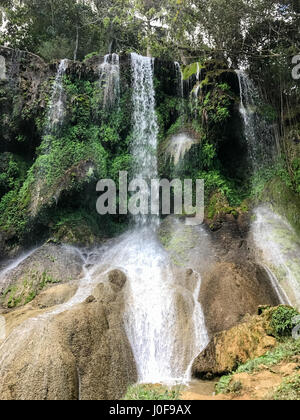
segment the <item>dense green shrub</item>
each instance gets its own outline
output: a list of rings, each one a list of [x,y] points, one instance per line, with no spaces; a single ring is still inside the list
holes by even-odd
[[[271,319],[271,326],[274,331],[276,336],[280,338],[281,337],[287,337],[292,335],[292,331],[296,324],[293,320],[295,317],[299,315],[298,311],[291,307],[285,306],[279,306],[273,313]]]

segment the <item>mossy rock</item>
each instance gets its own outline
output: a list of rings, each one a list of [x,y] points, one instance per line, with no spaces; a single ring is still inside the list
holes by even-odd
[[[61,282],[61,280],[55,278],[50,275],[47,271],[43,271],[42,273],[37,270],[31,270],[22,280],[22,282],[19,281],[18,284],[10,286],[5,290],[3,294],[2,303],[3,307],[12,309],[21,306],[25,305],[30,302],[43,290],[49,285],[57,284]]]
[[[262,194],[261,200],[265,202],[269,203],[273,206],[274,210],[286,218],[294,228],[300,236],[300,196],[292,191],[279,177],[275,177],[266,186]]]
[[[69,220],[63,224],[59,224],[55,229],[52,236],[55,242],[59,242],[73,245],[82,246],[91,246],[95,244],[99,240],[99,236],[97,235],[95,231],[86,221],[82,220]]]

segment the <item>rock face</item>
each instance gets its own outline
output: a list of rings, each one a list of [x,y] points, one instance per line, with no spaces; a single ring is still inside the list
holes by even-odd
[[[217,263],[211,271],[203,277],[200,298],[206,320],[206,324],[211,335],[228,329],[240,322],[246,314],[254,314],[259,305],[276,305],[280,303],[275,293],[269,283],[269,280],[264,271],[258,267],[256,269],[252,275],[235,264],[227,262]]]
[[[2,306],[5,308],[14,308],[25,304],[30,301],[43,290],[48,287],[57,283],[64,283],[79,280],[82,275],[82,270],[83,260],[79,252],[74,248],[67,246],[50,244],[46,244],[25,256],[23,261],[18,260],[19,264],[16,268],[12,268],[4,271],[0,276],[0,294],[2,298]]]
[[[137,376],[134,359],[123,326],[122,314],[123,306],[123,296],[121,287],[106,281],[96,286],[93,292],[93,298],[60,313],[57,306],[50,312],[40,311],[38,316],[36,311],[31,311],[35,316],[15,327],[0,348],[0,399],[16,400],[73,400],[80,399],[84,400],[119,399],[124,395],[128,386],[137,380]],[[14,312],[6,315],[7,324]],[[45,292],[45,294],[54,293],[56,287]]]
[[[217,230],[211,231],[206,224],[199,226],[186,226],[185,221],[174,217],[167,217],[160,226],[160,239],[170,255],[177,269],[175,274],[182,279],[184,269],[190,268],[201,274],[201,286],[199,298],[205,318],[206,327],[210,337],[217,333],[231,328],[239,323],[246,314],[255,315],[259,305],[277,306],[280,302],[264,269],[257,265],[255,255],[251,248],[248,240],[249,220],[245,217],[236,218],[232,215],[224,215],[219,217]]]
[[[227,331],[216,334],[208,346],[195,360],[193,364],[192,371],[194,377],[209,377],[222,375],[230,372],[236,368],[240,364],[244,363],[248,360],[254,358],[264,355],[267,351],[275,347],[277,342],[275,338],[271,336],[272,332],[269,321],[271,310],[266,311],[260,316],[249,317],[247,321],[240,324]]]
[[[62,194],[67,192],[73,188],[74,188],[74,183],[78,185],[83,182],[88,183],[89,178],[92,176],[95,171],[95,165],[93,162],[84,160],[80,162],[76,165],[67,170],[63,176],[57,180],[57,181],[50,189],[46,180],[42,178],[37,180],[37,184],[35,187],[36,194],[32,196],[30,207],[30,214],[32,218],[35,218],[39,213],[43,207],[49,207],[55,202],[57,204]]]

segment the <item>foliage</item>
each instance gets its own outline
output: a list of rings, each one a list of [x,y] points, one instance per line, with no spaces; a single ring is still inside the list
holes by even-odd
[[[279,306],[272,314],[271,322],[271,326],[275,333],[276,337],[284,337],[291,336],[292,330],[295,326],[293,320],[299,313],[293,308],[285,306]]]
[[[171,388],[171,389],[163,386],[157,385],[134,385],[130,386],[123,400],[179,400],[180,394],[180,387]]]
[[[19,156],[8,153],[4,153],[0,155],[0,198],[11,190],[17,189],[22,185],[22,181],[24,181],[28,167],[27,163],[22,159]]]
[[[208,127],[216,125],[220,125],[227,121],[230,116],[230,107],[232,103],[232,95],[230,92],[230,86],[225,83],[223,84],[218,84],[211,90],[206,94],[202,102],[199,103],[197,110],[202,118],[206,123]]]

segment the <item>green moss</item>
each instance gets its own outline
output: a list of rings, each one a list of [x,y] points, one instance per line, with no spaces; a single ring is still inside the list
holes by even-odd
[[[31,270],[22,281],[15,285],[9,287],[2,295],[1,301],[2,299],[3,306],[11,309],[28,304],[44,289],[49,285],[59,284],[62,281],[51,276],[47,271],[41,273],[36,270]]]
[[[293,308],[286,306],[281,305],[272,313],[271,322],[271,327],[275,333],[276,337],[279,338],[289,336],[291,336],[293,328],[295,327],[295,323],[293,321],[294,318],[300,314]]]
[[[199,69],[200,70],[205,68],[205,66],[200,62],[195,62],[193,63],[188,65],[184,67],[182,71],[183,75],[183,80],[188,80],[192,75],[196,75]]]

